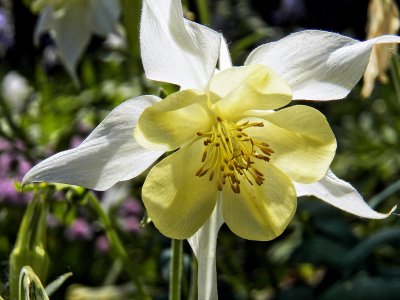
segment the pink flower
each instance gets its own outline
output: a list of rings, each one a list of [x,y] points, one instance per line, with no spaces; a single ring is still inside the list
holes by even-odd
[[[74,222],[66,229],[65,233],[66,237],[70,240],[89,240],[93,237],[93,233],[92,229],[87,221],[81,218],[78,218],[74,220]]]

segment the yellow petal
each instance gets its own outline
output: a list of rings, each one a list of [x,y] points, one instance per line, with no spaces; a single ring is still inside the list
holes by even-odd
[[[195,143],[180,149],[163,160],[151,169],[145,181],[142,191],[142,199],[149,215],[152,220],[161,233],[171,238],[180,239],[186,239],[193,235],[206,221],[211,214],[216,204],[217,194],[217,190],[214,183],[209,181],[208,176],[200,177],[195,176],[196,172],[201,166],[202,152],[204,148],[200,140]]]
[[[246,111],[255,109],[262,110],[268,110],[280,108],[288,104],[292,98],[292,93],[290,88],[284,80],[279,77],[275,72],[262,65],[249,65],[251,66],[237,67],[230,68],[215,75],[210,82],[210,95],[211,101],[215,103],[214,110],[222,117],[228,117],[233,119],[241,115]]]
[[[268,143],[274,152],[271,157],[271,162],[285,173],[294,181],[301,183],[312,183],[321,179],[326,173],[334,157],[336,148],[336,139],[325,117],[317,110],[307,106],[298,105],[286,108],[276,112],[269,114],[264,117],[264,127],[254,129],[250,128],[248,131],[251,137]]]
[[[282,172],[269,163],[256,163],[257,167],[264,175],[265,179],[264,183],[260,187],[256,184],[252,185],[243,179],[240,188],[239,194],[233,192],[229,187],[225,187],[223,193],[223,217],[229,228],[237,235],[245,239],[265,241],[271,240],[280,235],[287,226],[294,214],[296,209],[296,193],[292,181]]]
[[[192,90],[184,90],[172,94],[163,100],[147,108],[140,117],[135,132],[135,139],[144,147],[153,150],[162,150],[167,151],[176,149],[185,142],[196,136],[196,132],[210,128],[210,121],[207,110],[207,96],[200,92]]]

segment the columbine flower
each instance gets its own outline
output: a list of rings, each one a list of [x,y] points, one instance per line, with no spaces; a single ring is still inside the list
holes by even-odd
[[[177,150],[150,170],[143,187],[142,197],[150,217],[162,233],[175,238],[187,238],[196,233],[189,241],[199,260],[208,261],[199,264],[202,281],[210,274],[211,285],[198,290],[208,294],[200,299],[207,299],[215,290],[215,236],[222,223],[221,214],[233,232],[245,238],[260,240],[269,240],[280,234],[292,217],[296,207],[296,196],[312,195],[355,215],[371,218],[383,218],[388,215],[374,212],[351,185],[339,179],[328,169],[335,152],[336,141],[326,120],[318,111],[306,106],[287,106],[291,100],[307,99],[324,101],[344,98],[360,79],[367,65],[372,46],[377,43],[398,43],[400,38],[396,36],[384,36],[362,42],[334,33],[319,31],[301,31],[273,43],[263,45],[253,51],[247,59],[244,67],[232,67],[226,43],[220,34],[206,27],[184,19],[180,0],[161,1],[144,0],[141,23],[141,49],[143,63],[147,78],[177,84],[182,90],[162,100],[154,96],[142,96],[126,101],[112,111],[81,145],[74,149],[59,153],[45,160],[29,171],[24,178],[24,184],[40,181],[68,183],[105,191],[117,182],[133,178],[149,167],[166,151]]]
[[[168,151],[179,149],[152,168],[146,179],[142,191],[142,198],[152,220],[162,233],[170,237],[182,239],[192,236],[209,217],[216,204],[218,192],[222,192],[222,206],[224,220],[234,233],[244,238],[256,240],[270,240],[280,234],[291,220],[296,208],[296,194],[293,181],[304,183],[316,182],[324,176],[333,158],[336,148],[336,140],[325,118],[318,111],[306,106],[293,106],[274,111],[290,103],[292,97],[290,87],[272,71],[263,65],[250,65],[245,67],[229,68],[214,75],[204,91],[186,90],[175,93],[148,108],[142,113],[135,131],[135,138],[144,148]]]
[[[55,41],[60,58],[66,69],[77,83],[77,80],[75,71],[78,60],[89,43],[92,34],[96,34],[100,36],[104,36],[114,31],[120,12],[119,1],[115,0],[36,0],[32,5],[34,10],[41,12],[35,31],[35,43],[38,44],[40,35],[48,30]]]
[[[160,162],[150,173],[144,185],[143,197],[150,215],[162,232],[172,237],[185,238],[193,234],[207,219],[215,206],[218,190],[223,192],[225,217],[237,233],[245,230],[249,222],[265,223],[258,230],[264,240],[281,231],[292,215],[295,208],[293,181],[299,191],[308,190],[308,194],[315,194],[327,202],[334,196],[344,202],[349,189],[342,195],[338,192],[321,192],[317,185],[308,185],[323,179],[317,184],[329,189],[343,189],[345,185],[330,172],[324,179],[335,150],[335,139],[324,117],[314,109],[304,106],[292,106],[276,111],[289,103],[292,99],[333,100],[345,97],[363,74],[373,45],[379,43],[400,42],[398,36],[382,36],[363,43],[338,34],[320,31],[305,31],[296,33],[276,42],[260,46],[251,53],[243,67],[232,67],[226,49],[226,44],[219,34],[199,24],[183,19],[180,0],[157,2],[148,0],[144,2],[141,26],[141,45],[143,62],[148,78],[178,84],[183,89],[162,100],[154,96],[143,96],[126,101],[112,111],[82,144],[74,149],[59,153],[40,163],[25,175],[24,184],[40,181],[58,182],[79,185],[98,190],[106,190],[117,182],[133,178],[146,169],[166,151],[180,149]],[[372,211],[362,202],[353,201],[340,208],[363,217],[380,218],[387,216]],[[216,64],[218,59],[223,70],[217,74]],[[248,235],[241,233],[243,237],[256,238]]]

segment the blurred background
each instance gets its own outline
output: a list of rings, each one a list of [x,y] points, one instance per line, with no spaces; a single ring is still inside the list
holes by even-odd
[[[0,0],[0,295],[8,300],[9,280],[9,258],[17,237],[18,229],[27,206],[32,199],[32,193],[19,193],[14,186],[33,165],[52,154],[78,145],[104,117],[113,108],[125,100],[144,94],[162,95],[177,88],[170,85],[159,86],[145,78],[141,64],[137,37],[140,14],[140,0],[114,1],[113,16],[101,30],[92,28],[86,38],[80,37],[80,23],[66,21],[62,28],[73,33],[78,49],[72,56],[63,49],[62,30],[43,16],[52,4],[53,14],[62,9],[63,1],[49,0]],[[218,239],[217,260],[219,299],[350,299],[398,299],[400,294],[400,222],[397,216],[377,221],[360,219],[327,205],[315,198],[299,198],[297,214],[283,235],[270,242],[243,241],[223,225]],[[386,62],[379,70],[379,76],[366,78],[367,89],[361,82],[345,100],[309,104],[325,114],[337,137],[338,151],[331,168],[339,177],[352,183],[374,209],[384,213],[400,201],[400,61],[396,54],[391,57],[378,53],[377,58]],[[223,33],[228,43],[234,64],[239,66],[256,46],[282,38],[293,32],[305,29],[320,29],[339,33],[362,40],[373,36],[372,27],[379,35],[398,31],[398,13],[392,1],[342,0],[328,1],[306,0],[192,0],[184,2],[186,17]],[[50,260],[47,282],[67,272],[74,273],[51,298],[56,299],[138,299],[125,267],[111,250],[104,228],[95,210],[84,198],[81,190],[63,189],[48,195],[49,211],[47,226],[46,250]],[[147,220],[139,195],[145,174],[129,182],[120,184],[106,192],[95,194],[108,214],[126,249],[132,266],[153,299],[168,299],[170,240],[161,235]],[[189,245],[184,244],[184,263],[183,299],[195,299],[192,271],[195,264]],[[391,45],[385,52],[394,53],[398,50]]]

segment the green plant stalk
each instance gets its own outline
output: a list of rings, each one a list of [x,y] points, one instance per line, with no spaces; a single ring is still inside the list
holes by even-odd
[[[382,202],[387,198],[394,194],[395,193],[399,190],[400,190],[400,180],[398,180],[390,185],[381,192],[370,199],[369,204],[371,207],[372,208],[376,208]]]
[[[45,245],[46,239],[47,209],[48,210],[45,197],[41,197],[36,194],[34,198],[28,206],[25,213],[20,226],[17,239],[13,250],[10,256],[10,299],[18,299],[18,290],[20,273],[23,267],[30,266],[42,282],[45,282],[47,276],[49,265],[49,258],[47,254]]]
[[[199,20],[202,24],[206,25],[210,25],[210,21],[209,6],[209,0],[196,0],[196,5],[198,10],[199,16]]]
[[[142,0],[120,0],[121,5],[122,17],[122,21],[125,29],[128,46],[128,48],[131,66],[134,72],[136,73],[140,72],[141,66],[140,60],[141,60],[140,54],[139,39],[139,28],[142,3]]]
[[[106,235],[110,243],[111,248],[116,256],[121,260],[124,266],[125,270],[128,274],[133,283],[136,287],[140,297],[140,299],[151,299],[147,293],[146,293],[138,276],[137,277],[138,272],[132,267],[131,262],[128,255],[119,238],[108,216],[104,211],[101,206],[96,196],[90,191],[87,195],[88,200],[102,222],[103,223]]]
[[[397,99],[400,106],[400,70],[399,57],[394,55],[391,59],[390,69],[396,93]]]
[[[181,291],[182,271],[183,249],[183,241],[181,240],[172,239],[171,249],[172,251],[171,263],[170,274],[170,279],[169,300],[181,300]]]
[[[193,254],[192,262],[191,266],[192,264],[191,270],[192,268],[191,275],[191,280],[190,284],[188,300],[197,300],[198,290],[198,263],[196,258]]]

